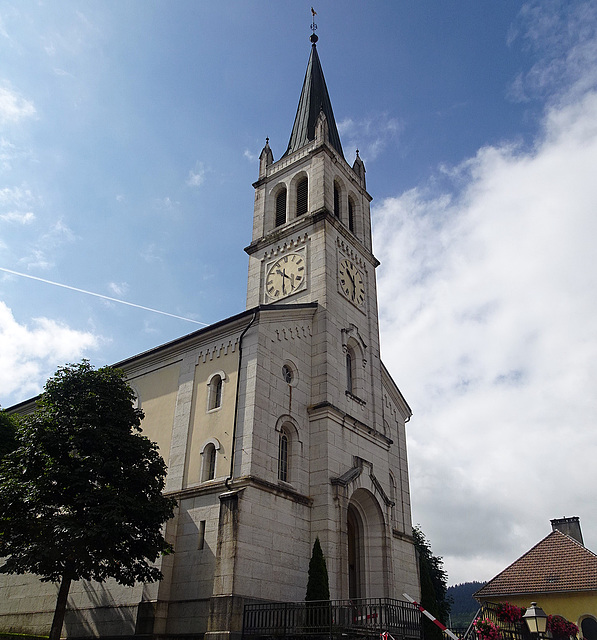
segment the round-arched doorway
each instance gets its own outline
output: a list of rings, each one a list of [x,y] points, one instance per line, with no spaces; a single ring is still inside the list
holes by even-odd
[[[374,495],[366,489],[360,488],[353,493],[348,504],[346,524],[347,528],[348,594],[349,599],[379,597],[386,597],[387,585],[386,548],[384,518],[380,507]]]

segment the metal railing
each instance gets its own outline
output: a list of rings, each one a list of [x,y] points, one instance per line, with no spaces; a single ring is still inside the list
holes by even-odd
[[[422,640],[422,631],[420,613],[416,606],[410,603],[392,599],[360,599],[347,601],[330,601],[246,604],[244,608],[243,623],[243,639],[259,640],[257,639],[291,638],[295,639],[316,637],[347,640],[351,638],[380,638],[380,634],[386,632],[393,636],[395,640]]]

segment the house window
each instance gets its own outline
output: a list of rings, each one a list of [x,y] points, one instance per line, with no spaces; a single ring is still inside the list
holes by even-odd
[[[354,204],[352,198],[349,197],[348,202],[348,222],[349,230],[354,233]]]
[[[298,182],[297,186],[296,209],[296,217],[306,214],[308,210],[308,179],[305,177]]]
[[[203,451],[202,482],[206,482],[215,478],[216,457],[216,446],[211,442],[205,446]]]
[[[340,218],[340,208],[341,210],[340,201],[340,191],[337,183],[334,183],[334,215],[338,218]]]
[[[277,227],[282,225],[286,223],[286,197],[287,193],[286,189],[282,189],[276,197],[276,205],[275,226]]]
[[[284,482],[288,482],[288,463],[289,443],[288,436],[283,430],[279,437],[278,467],[278,479]]]
[[[223,377],[219,374],[214,374],[209,381],[208,402],[208,411],[220,408],[222,404],[223,384]]]
[[[580,624],[583,637],[587,640],[597,640],[597,621],[592,617],[587,617],[582,620],[581,625]]]
[[[353,370],[354,360],[353,355],[350,351],[346,351],[346,365],[347,391],[352,394],[354,393],[354,381]]]

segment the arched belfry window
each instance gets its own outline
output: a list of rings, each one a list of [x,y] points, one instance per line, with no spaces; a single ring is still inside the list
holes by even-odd
[[[334,214],[337,218],[341,218],[341,198],[340,189],[337,183],[334,181]]]
[[[296,192],[296,217],[306,214],[308,211],[308,178],[304,177],[297,183]]]
[[[280,226],[286,223],[286,210],[287,190],[284,188],[277,194],[276,199],[275,224],[276,227]]]
[[[351,197],[349,197],[348,200],[348,222],[349,230],[354,233],[354,203]]]

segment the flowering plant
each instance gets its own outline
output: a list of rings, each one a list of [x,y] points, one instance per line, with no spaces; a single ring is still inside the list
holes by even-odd
[[[574,623],[570,622],[560,615],[548,615],[547,628],[556,639],[567,639],[571,637],[575,637],[578,633],[578,627]]]
[[[497,607],[497,616],[499,620],[510,622],[516,622],[521,620],[524,611],[520,608],[507,602],[503,603],[499,603]]]
[[[474,627],[480,640],[500,640],[500,630],[497,624],[496,624],[490,620],[485,618],[481,619],[477,619],[474,623]]]

